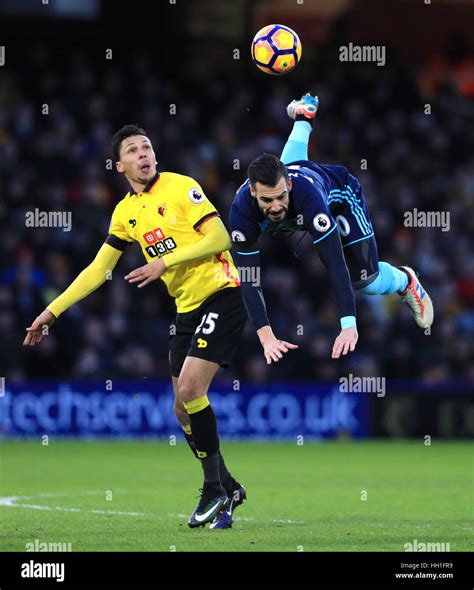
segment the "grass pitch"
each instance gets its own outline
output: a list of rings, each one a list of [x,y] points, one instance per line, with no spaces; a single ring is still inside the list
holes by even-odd
[[[433,442],[431,447],[422,442],[366,442],[284,443],[222,443],[222,450],[231,472],[247,487],[248,501],[236,510],[234,527],[230,530],[188,529],[187,518],[197,504],[198,489],[202,484],[201,468],[183,440],[172,446],[164,442],[142,441],[73,441],[51,439],[47,447],[40,441],[2,441],[0,448],[0,551],[25,551],[26,543],[71,543],[73,551],[404,551],[404,544],[412,541],[449,543],[451,552],[471,550],[473,534],[472,507],[473,478],[472,447],[468,442]]]

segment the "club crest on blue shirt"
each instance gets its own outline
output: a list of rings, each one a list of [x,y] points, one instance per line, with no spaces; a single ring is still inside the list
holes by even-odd
[[[232,233],[231,238],[232,236],[232,241],[237,242],[242,242],[246,241],[246,237],[245,236],[241,231],[235,230]]]
[[[315,216],[313,220],[313,224],[315,228],[318,232],[324,232],[328,230],[330,228],[331,224],[329,217],[324,213],[320,213]]]

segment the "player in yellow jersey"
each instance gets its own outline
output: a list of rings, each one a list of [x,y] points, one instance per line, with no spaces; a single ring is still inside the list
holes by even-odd
[[[182,426],[188,444],[202,464],[205,478],[200,500],[188,521],[189,527],[198,527],[215,520],[214,528],[231,528],[233,509],[246,498],[245,489],[229,474],[220,451],[215,415],[206,395],[219,366],[228,366],[245,325],[246,317],[237,270],[230,254],[230,238],[215,208],[206,197],[198,183],[188,176],[157,171],[157,164],[152,145],[144,130],[134,125],[128,125],[117,131],[112,140],[117,172],[123,173],[130,185],[130,191],[117,205],[113,213],[108,236],[93,262],[79,274],[72,284],[41,313],[27,330],[24,346],[33,346],[42,340],[44,325],[51,326],[60,314],[103,284],[118,261],[127,245],[137,241],[148,263],[126,275],[125,279],[141,288],[161,277],[177,305],[176,329],[170,340],[169,359],[175,397],[175,413]],[[221,513],[230,516],[222,520]],[[218,521],[226,524],[217,526]]]

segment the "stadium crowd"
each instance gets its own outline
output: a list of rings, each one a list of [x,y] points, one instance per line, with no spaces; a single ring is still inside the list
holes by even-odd
[[[331,380],[348,373],[434,381],[474,377],[474,262],[469,235],[473,234],[474,159],[473,104],[446,80],[429,95],[420,89],[417,66],[396,62],[380,69],[374,64],[344,64],[327,58],[330,48],[301,66],[306,72],[272,80],[245,62],[216,56],[215,63],[192,61],[173,77],[159,68],[152,54],[144,49],[125,59],[99,60],[90,49],[73,49],[64,56],[41,44],[30,49],[24,70],[3,68],[0,89],[0,134],[2,174],[0,276],[1,374],[9,378],[36,377],[98,378],[168,378],[167,340],[175,309],[162,284],[154,283],[140,291],[122,278],[145,261],[137,246],[128,249],[107,284],[62,315],[39,347],[23,350],[25,329],[38,314],[90,262],[105,239],[112,210],[129,189],[113,164],[109,139],[125,123],[137,123],[147,130],[154,144],[159,170],[184,173],[198,180],[227,223],[227,215],[236,189],[245,180],[247,164],[263,151],[279,154],[292,127],[285,110],[288,102],[308,90],[320,96],[320,106],[310,147],[311,160],[345,165],[363,182],[381,259],[396,265],[408,264],[417,270],[435,305],[435,321],[430,335],[418,328],[397,296],[379,297],[357,295],[359,341],[355,353],[340,361],[330,360],[331,347],[339,327],[338,316],[323,268],[308,237],[296,234],[287,240],[262,239],[262,284],[275,334],[300,346],[277,365],[267,366],[259,342],[249,322],[233,367],[219,374],[221,380],[245,379],[257,383],[273,380]],[[25,226],[25,213],[37,210],[71,212],[72,230]],[[450,212],[449,232],[440,227],[405,227],[405,212],[417,210]]]

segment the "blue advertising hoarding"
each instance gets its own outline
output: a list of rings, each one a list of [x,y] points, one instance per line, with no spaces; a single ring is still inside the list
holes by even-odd
[[[173,395],[171,383],[146,379],[141,381],[71,382],[30,381],[8,385],[0,399],[0,435],[17,437],[43,435],[90,437],[153,437],[162,438],[182,433],[173,411]],[[368,435],[368,401],[366,395],[341,393],[337,384],[299,384],[279,383],[256,385],[240,383],[227,385],[213,384],[208,395],[218,420],[220,438],[273,439],[289,439],[301,436],[313,439],[331,438],[343,434],[357,439]]]

